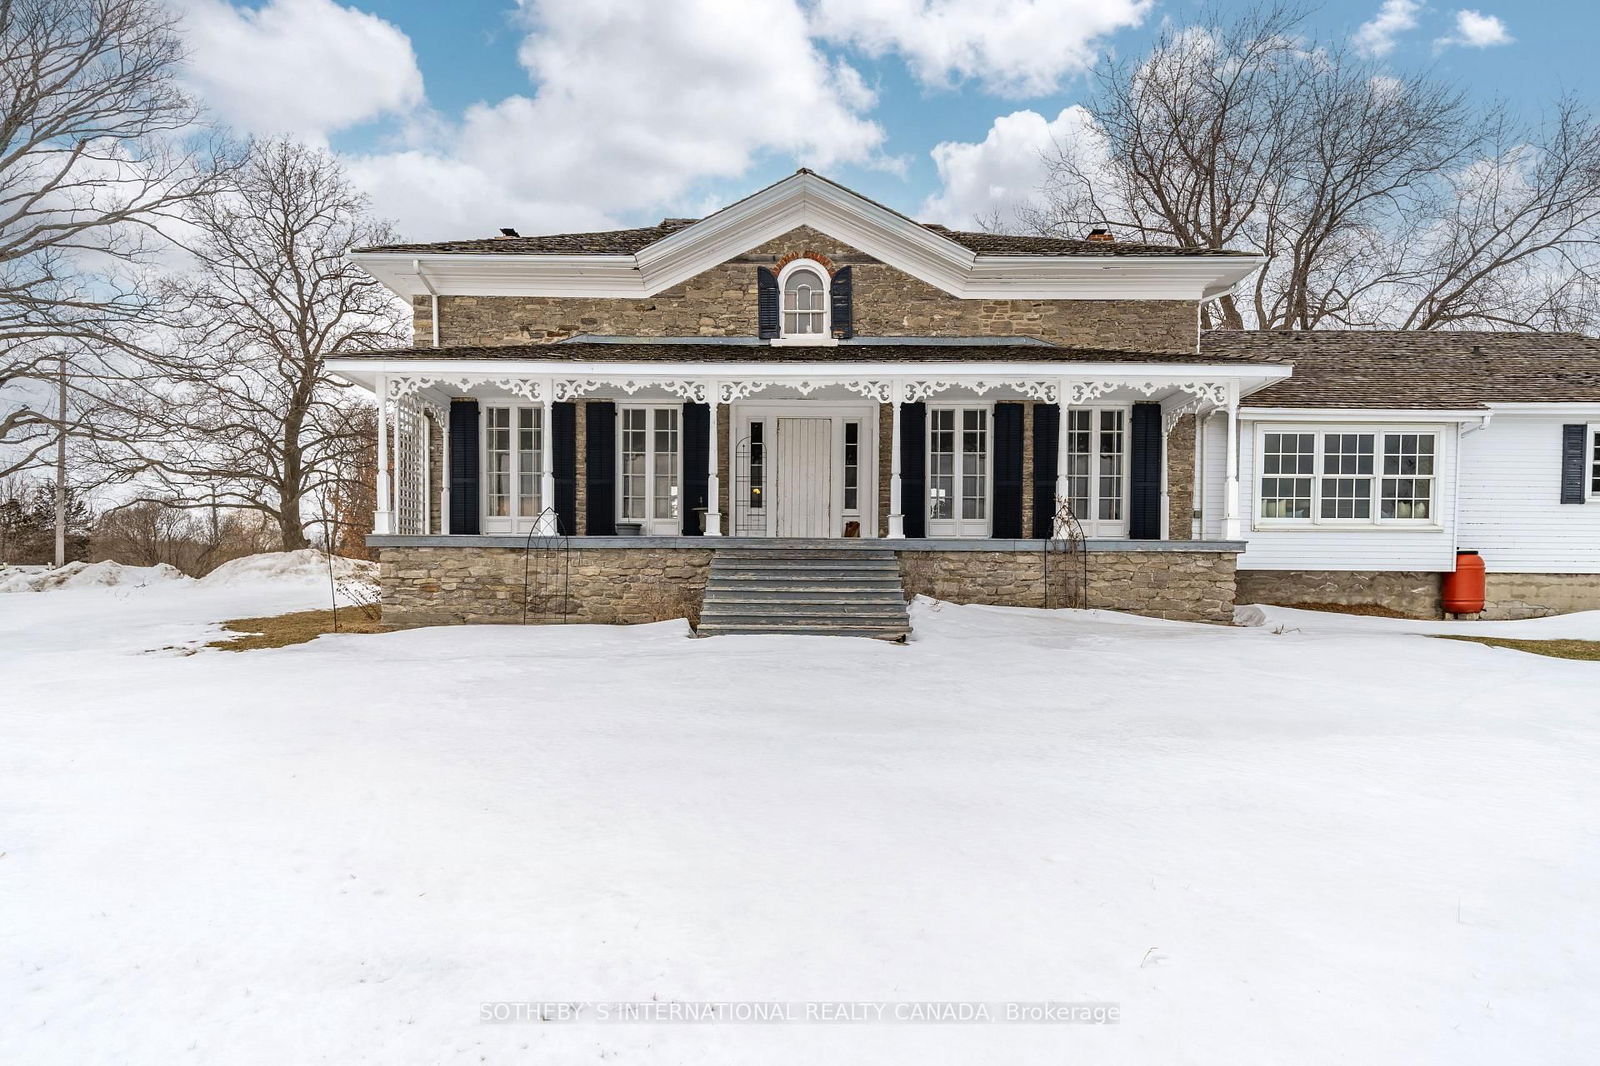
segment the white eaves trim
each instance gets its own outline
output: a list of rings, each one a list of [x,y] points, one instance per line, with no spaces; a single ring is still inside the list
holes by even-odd
[[[1362,408],[1272,408],[1241,406],[1240,420],[1274,422],[1403,423],[1487,422],[1491,415],[1490,411],[1483,409],[1410,409],[1404,408],[1384,409]]]
[[[808,226],[962,299],[1131,299],[1204,300],[1226,293],[1265,262],[1261,256],[980,256],[948,238],[814,174],[800,172],[630,255],[613,255],[374,252],[352,253],[352,260],[402,297],[430,294],[453,295],[645,298],[662,292],[800,226]]]

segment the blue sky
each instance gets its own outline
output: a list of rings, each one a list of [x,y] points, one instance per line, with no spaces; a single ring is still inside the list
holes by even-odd
[[[1083,100],[1090,66],[1106,52],[1137,56],[1165,19],[1183,25],[1198,8],[1188,0],[453,0],[269,0],[253,3],[183,0],[191,27],[192,83],[223,119],[248,132],[285,132],[327,144],[347,159],[354,177],[407,236],[426,239],[490,233],[503,224],[534,232],[651,222],[665,215],[700,214],[807,164],[910,214],[966,226],[976,212],[1025,197],[1038,185],[1038,149],[1066,129],[1062,110]],[[1327,39],[1355,39],[1396,70],[1429,67],[1474,95],[1532,114],[1563,90],[1600,102],[1591,51],[1600,26],[1595,4],[1574,0],[1529,4],[1472,0],[1472,7],[1407,0],[1335,0],[1311,16],[1310,30]]]

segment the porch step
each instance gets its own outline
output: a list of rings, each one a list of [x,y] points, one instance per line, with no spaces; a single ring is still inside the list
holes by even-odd
[[[910,628],[897,559],[892,551],[787,547],[770,549],[717,549],[713,555],[697,635],[773,633],[854,636],[903,641]]]

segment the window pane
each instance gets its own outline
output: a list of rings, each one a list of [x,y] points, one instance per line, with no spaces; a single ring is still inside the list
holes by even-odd
[[[819,273],[808,269],[801,269],[793,272],[785,279],[783,292],[784,332],[798,334],[821,334],[826,287]]]
[[[1099,412],[1098,516],[1100,520],[1119,521],[1122,516],[1124,430],[1124,412],[1120,410],[1104,410]]]
[[[541,497],[542,489],[542,435],[541,430],[542,408],[520,408],[518,412],[518,449],[519,515],[523,517],[536,517],[542,509]]]
[[[1374,461],[1374,435],[1357,433],[1331,433],[1323,435],[1323,473],[1320,516],[1325,519],[1371,519],[1372,477]]]
[[[674,408],[658,408],[653,410],[653,475],[653,518],[663,520],[678,518],[678,410]]]
[[[1312,475],[1315,459],[1315,434],[1270,432],[1264,434],[1260,491],[1260,516],[1265,519],[1309,519],[1312,515]],[[1359,469],[1359,440],[1352,446],[1357,450],[1348,460]],[[1338,463],[1347,461],[1341,453]]]
[[[622,443],[621,471],[623,495],[622,518],[635,521],[645,518],[645,490],[646,411],[639,409],[624,409],[622,413],[623,436]]]
[[[950,409],[934,409],[930,414],[929,478],[928,486],[929,502],[929,517],[933,519],[950,519],[954,517],[955,471],[955,412]]]
[[[753,509],[761,509],[764,504],[764,423],[760,421],[750,423],[749,438],[749,506]]]
[[[843,508],[848,513],[859,512],[860,436],[861,423],[855,421],[847,421],[844,425],[844,469]]]
[[[1386,476],[1382,479],[1380,509],[1380,516],[1385,519],[1408,520],[1426,520],[1431,518],[1432,489],[1435,460],[1435,437],[1431,434],[1407,433],[1384,434],[1383,472]]]
[[[511,442],[511,409],[503,407],[489,407],[485,413],[486,435],[486,514],[491,517],[509,517],[511,513],[512,465]]]
[[[987,447],[987,410],[967,410],[963,412],[962,469],[962,518],[980,520],[986,517]]]
[[[1067,422],[1064,428],[1067,438],[1067,468],[1065,472],[1068,494],[1068,502],[1074,516],[1081,521],[1090,518],[1089,508],[1093,412],[1087,410],[1076,409],[1067,411]]]

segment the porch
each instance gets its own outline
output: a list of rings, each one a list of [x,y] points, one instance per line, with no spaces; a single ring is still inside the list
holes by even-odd
[[[857,361],[873,347],[859,344],[852,357],[823,362],[503,362],[440,358],[334,360],[337,371],[381,396],[375,536],[534,535],[763,538],[995,540],[1049,539],[1073,533],[1092,540],[1239,539],[1237,424],[1239,398],[1287,374],[1287,368],[1262,364],[1207,365],[1190,356],[1075,364],[1039,361]],[[1227,421],[1225,455],[1207,456],[1198,426],[1212,418]],[[627,352],[626,344],[545,345],[540,354],[563,355],[573,347]],[[1007,344],[1006,355],[1056,356],[1053,346]],[[734,345],[685,344],[688,349],[738,353]]]

